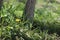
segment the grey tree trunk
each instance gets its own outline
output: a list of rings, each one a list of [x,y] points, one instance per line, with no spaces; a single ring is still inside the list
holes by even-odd
[[[34,12],[36,0],[27,0],[27,1],[24,11],[23,16],[23,20],[25,21],[29,20],[27,21],[32,22],[34,17]]]
[[[0,0],[0,11],[1,9],[3,4],[3,0]]]

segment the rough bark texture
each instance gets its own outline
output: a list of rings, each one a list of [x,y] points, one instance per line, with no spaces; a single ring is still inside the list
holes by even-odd
[[[0,0],[0,11],[1,9],[3,4],[3,0]]]
[[[23,17],[23,18],[26,22],[27,20],[31,22],[32,22],[32,21],[34,17],[34,12],[36,0],[27,0],[27,2],[24,10]]]

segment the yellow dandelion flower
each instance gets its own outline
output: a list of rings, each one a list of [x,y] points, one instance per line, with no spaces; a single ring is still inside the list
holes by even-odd
[[[20,19],[16,19],[16,22],[22,21]]]

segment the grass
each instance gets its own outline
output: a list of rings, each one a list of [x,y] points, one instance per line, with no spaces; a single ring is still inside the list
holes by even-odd
[[[36,4],[37,7],[35,8],[34,22],[33,25],[30,25],[33,29],[30,28],[30,30],[28,25],[25,25],[26,22],[23,22],[21,18],[22,17],[23,11],[24,10],[24,6],[26,5],[23,2],[20,3],[14,0],[12,1],[10,0],[8,3],[6,2],[3,3],[4,4],[2,10],[0,12],[1,13],[1,23],[0,23],[0,39],[2,39],[2,40],[60,40],[59,38],[60,38],[60,36],[58,35],[60,31],[60,18],[59,18],[60,16],[59,16],[60,14],[59,14],[60,13],[59,11],[60,11],[60,4],[57,4],[57,3],[50,3],[48,5],[46,4],[47,3],[42,0],[42,1],[38,0],[38,3]],[[40,5],[40,2],[41,2],[41,5]],[[41,5],[43,5],[42,7]],[[15,3],[17,3],[15,4]],[[41,6],[41,7],[40,6]]]

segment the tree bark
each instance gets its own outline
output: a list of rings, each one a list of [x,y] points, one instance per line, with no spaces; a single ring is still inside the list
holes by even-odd
[[[3,4],[3,0],[0,0],[0,11],[1,9]]]
[[[34,17],[34,12],[36,0],[27,0],[27,1],[24,11],[23,16],[23,20],[25,21],[29,20],[27,21],[32,22]]]

